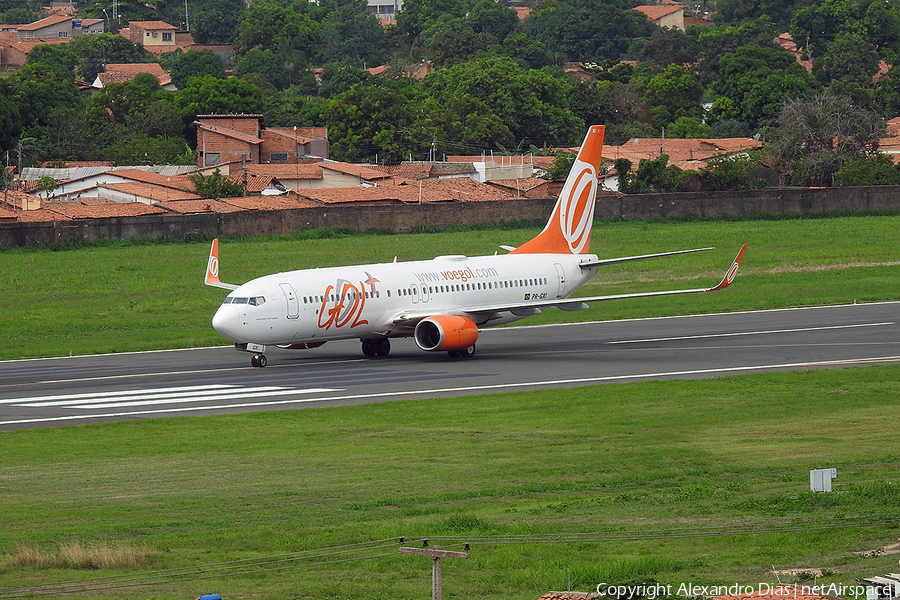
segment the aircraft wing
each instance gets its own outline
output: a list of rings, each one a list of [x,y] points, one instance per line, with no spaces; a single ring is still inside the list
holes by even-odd
[[[587,308],[587,303],[613,300],[718,291],[727,287],[733,282],[747,246],[745,243],[720,282],[714,287],[632,293],[583,297],[550,299],[542,301],[535,301],[466,307],[459,309],[457,313],[476,317],[507,311],[524,315],[537,309],[553,307],[558,307],[563,310],[579,310]],[[412,324],[434,314],[416,311],[403,313],[396,316],[394,320],[394,324]],[[638,257],[633,257],[633,260],[697,251],[702,249],[681,251]],[[609,259],[613,261],[624,262],[628,259]],[[612,264],[608,262],[598,261],[602,264]]]
[[[697,252],[709,250],[713,250],[715,247],[707,247],[695,249],[674,251],[627,257],[612,258],[606,259],[601,259],[580,263],[581,267],[603,266],[650,259],[663,257]]]

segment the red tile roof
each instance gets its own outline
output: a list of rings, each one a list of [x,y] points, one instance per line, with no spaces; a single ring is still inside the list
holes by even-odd
[[[323,162],[318,164],[321,168],[343,173],[357,176],[366,180],[375,180],[383,178],[384,174],[381,170],[373,168],[354,165],[349,163],[339,162]]]
[[[236,131],[196,121],[194,123],[198,128],[225,136],[235,138],[253,144],[262,144],[263,140],[259,138]]]
[[[113,190],[120,193],[130,195],[136,199],[146,199],[152,201],[166,201],[183,200],[200,199],[201,196],[186,191],[150,184],[137,182],[133,183],[107,184],[102,184],[97,187]]]
[[[162,21],[129,21],[129,29],[136,26],[144,30],[178,30],[175,26]]]
[[[223,198],[221,201],[246,210],[285,210],[301,208],[307,208],[313,206],[321,206],[321,204],[311,202],[307,199],[299,198],[293,194],[289,194],[284,196],[261,196],[230,198]]]
[[[652,22],[674,13],[685,10],[683,5],[650,5],[648,6],[638,6],[632,9],[643,13]]]
[[[62,15],[55,15],[24,25],[18,26],[18,31],[35,31],[40,29],[67,21],[71,21],[73,17]]]
[[[312,164],[246,164],[248,174],[256,176],[262,176],[264,175],[276,177],[282,180],[321,180],[323,175],[321,166]],[[241,169],[232,170],[232,174],[239,173]]]
[[[89,206],[81,203],[74,204],[53,205],[40,210],[48,210],[75,219],[142,216],[157,214],[165,214],[170,211],[140,202],[125,203],[104,204]]]
[[[510,199],[514,195],[468,178],[456,178],[440,180],[422,180],[398,186],[357,187],[304,190],[297,192],[302,196],[324,204],[380,204],[415,203],[493,201]]]
[[[138,182],[161,186],[179,190],[191,192],[195,190],[194,184],[190,178],[186,176],[170,175],[164,175],[157,173],[140,169],[122,169],[111,172],[115,175]]]
[[[189,214],[213,212],[214,213],[222,213],[237,212],[244,209],[219,200],[209,199],[202,199],[198,200],[193,200],[171,201],[157,203],[155,206],[180,214]]]

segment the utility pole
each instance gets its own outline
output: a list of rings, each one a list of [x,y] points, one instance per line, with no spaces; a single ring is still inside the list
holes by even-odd
[[[470,556],[468,552],[460,552],[441,550],[439,546],[435,546],[432,548],[427,547],[427,539],[423,548],[416,548],[401,546],[399,549],[401,553],[411,553],[431,557],[433,562],[432,583],[432,600],[441,600],[441,559],[446,557],[467,558]],[[468,549],[468,543],[465,548]]]

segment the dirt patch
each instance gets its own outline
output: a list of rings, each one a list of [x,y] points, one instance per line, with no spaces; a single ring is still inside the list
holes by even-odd
[[[871,550],[855,551],[852,554],[864,556],[876,556],[900,554],[900,543],[893,543],[895,544],[890,544],[883,547]]]

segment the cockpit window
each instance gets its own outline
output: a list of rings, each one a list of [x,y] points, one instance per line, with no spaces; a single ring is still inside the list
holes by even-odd
[[[261,296],[246,298],[248,297],[226,297],[222,304],[248,304],[254,306],[259,306],[263,305],[266,301],[265,297]]]

